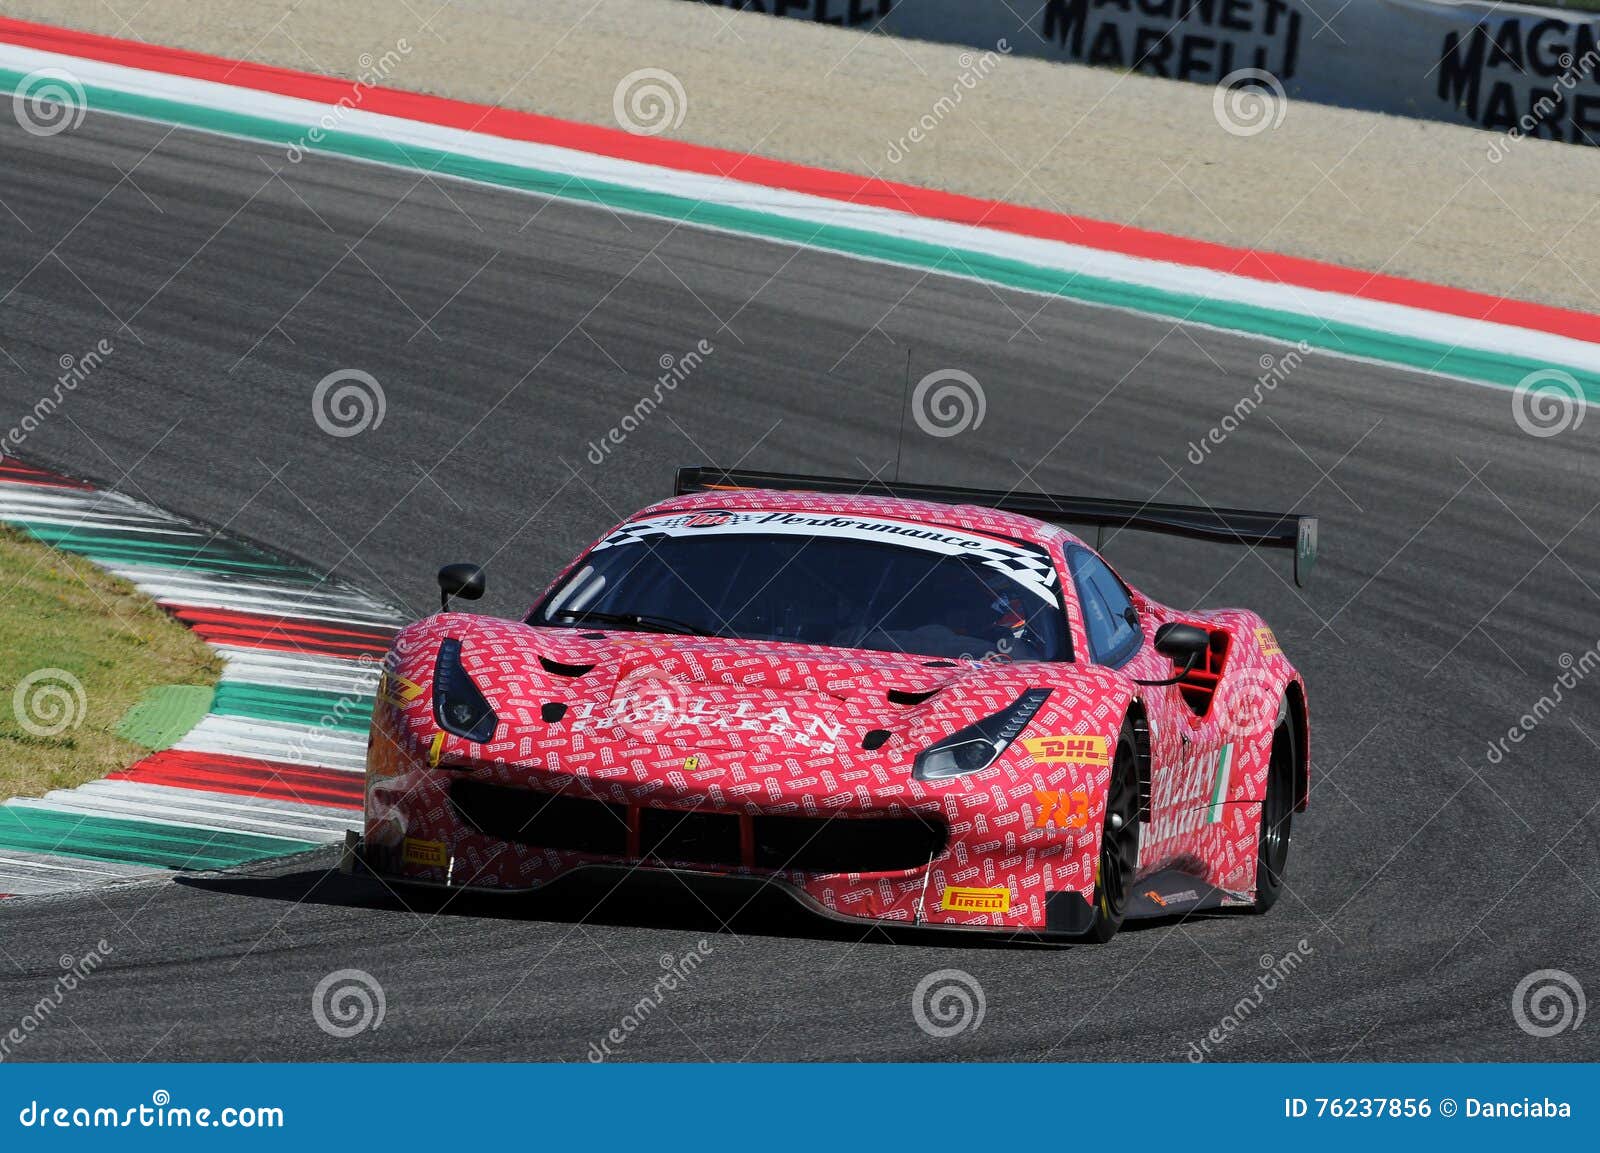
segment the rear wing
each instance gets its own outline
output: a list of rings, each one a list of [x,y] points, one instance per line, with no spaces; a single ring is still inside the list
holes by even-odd
[[[1060,525],[1090,525],[1096,527],[1101,541],[1105,529],[1130,529],[1255,548],[1293,549],[1295,583],[1304,588],[1318,555],[1318,518],[1309,515],[1027,493],[921,484],[685,466],[676,472],[675,494],[757,489],[873,496],[979,506],[1018,514]]]

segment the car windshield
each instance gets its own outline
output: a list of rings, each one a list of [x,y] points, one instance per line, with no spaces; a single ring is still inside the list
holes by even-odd
[[[624,627],[886,651],[955,659],[1059,660],[1069,656],[1057,571],[1041,548],[932,525],[868,518],[765,511],[680,514],[628,523],[598,544],[530,615],[528,623],[589,628]]]

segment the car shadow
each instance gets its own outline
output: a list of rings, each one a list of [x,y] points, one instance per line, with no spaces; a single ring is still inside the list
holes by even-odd
[[[813,911],[782,886],[748,881],[728,886],[695,886],[672,874],[637,871],[620,880],[608,875],[571,874],[538,891],[503,895],[396,886],[372,876],[344,874],[335,869],[308,868],[269,875],[242,873],[177,876],[176,884],[205,892],[257,900],[453,917],[534,921],[757,936],[968,949],[1072,949],[1076,943],[1045,940],[1032,935],[834,921]]]

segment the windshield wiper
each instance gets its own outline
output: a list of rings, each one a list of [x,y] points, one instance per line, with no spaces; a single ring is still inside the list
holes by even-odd
[[[555,617],[606,624],[613,624],[648,632],[667,634],[684,634],[702,636],[716,635],[702,627],[657,614],[633,613],[618,613],[587,609],[560,609],[550,615]]]

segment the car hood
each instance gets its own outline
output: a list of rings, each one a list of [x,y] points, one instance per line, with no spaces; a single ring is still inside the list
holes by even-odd
[[[768,761],[825,759],[907,769],[918,751],[947,734],[1003,709],[1030,687],[1058,689],[1039,720],[1044,732],[1101,732],[1113,707],[1116,727],[1132,688],[1116,674],[1071,665],[956,661],[914,655],[757,641],[606,630],[547,628],[461,613],[441,613],[402,631],[388,660],[389,671],[417,688],[410,708],[419,728],[431,724],[433,665],[442,639],[460,640],[462,664],[500,719],[494,738],[471,752],[472,757],[513,763],[585,760],[598,749],[625,758],[630,749],[677,749],[687,754],[737,751]]]

